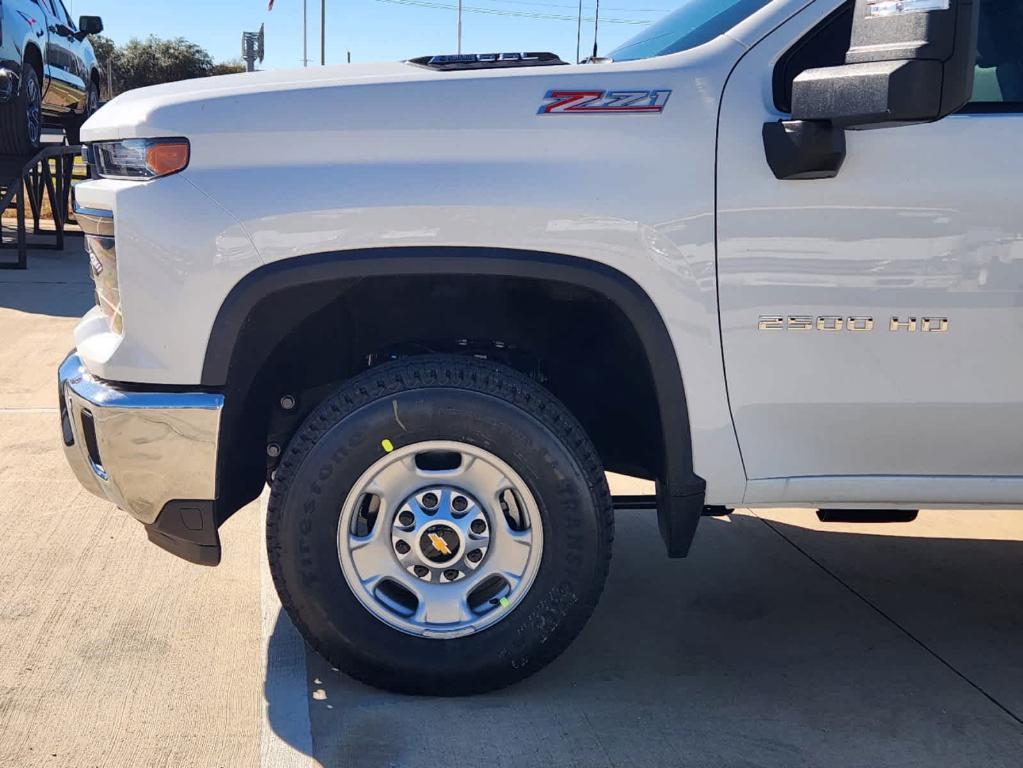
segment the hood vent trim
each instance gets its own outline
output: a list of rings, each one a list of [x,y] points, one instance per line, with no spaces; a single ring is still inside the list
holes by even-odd
[[[407,63],[436,71],[456,71],[568,65],[555,54],[547,52],[514,52],[512,53],[463,54],[428,56],[410,59]]]

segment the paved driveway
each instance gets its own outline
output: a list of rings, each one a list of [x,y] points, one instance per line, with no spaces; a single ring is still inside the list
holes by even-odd
[[[821,526],[811,513],[796,510],[740,511],[726,520],[704,520],[691,559],[666,561],[650,514],[621,512],[612,571],[604,598],[580,639],[551,668],[506,691],[464,699],[410,698],[384,694],[345,679],[305,648],[274,597],[262,554],[262,503],[256,502],[223,527],[224,564],[207,570],[178,561],[147,543],[141,527],[77,487],[61,456],[54,404],[54,368],[70,345],[74,320],[92,301],[83,257],[40,252],[25,273],[0,272],[0,766],[435,766],[784,766],[1021,766],[1023,758],[1023,514],[1015,512],[925,512],[910,526]]]

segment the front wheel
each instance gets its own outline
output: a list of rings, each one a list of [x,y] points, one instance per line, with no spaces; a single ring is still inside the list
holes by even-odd
[[[579,632],[596,604],[608,570],[613,523],[609,492],[596,452],[574,417],[544,389],[514,371],[492,363],[450,356],[399,361],[364,373],[318,407],[294,436],[277,470],[268,510],[268,549],[272,573],[284,607],[310,644],[341,670],[372,685],[401,692],[453,695],[494,689],[523,678],[555,658]]]
[[[39,76],[34,67],[25,65],[18,93],[9,103],[0,106],[0,155],[28,157],[33,155],[40,150],[42,133],[42,92]]]

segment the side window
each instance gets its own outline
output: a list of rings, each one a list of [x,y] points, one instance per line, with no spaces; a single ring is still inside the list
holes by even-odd
[[[978,54],[973,99],[966,111],[1023,111],[1023,4],[1017,0],[982,0],[980,7],[980,25],[978,39]]]
[[[77,26],[71,18],[62,0],[53,0],[58,9],[56,14],[58,18],[63,18],[68,27],[73,31],[77,31]]]
[[[40,7],[44,12],[46,14],[54,18],[58,18],[56,13],[54,12],[53,7],[50,0],[33,0],[34,4]]]
[[[789,50],[781,59],[775,69],[773,81],[773,89],[775,104],[779,111],[789,113],[791,109],[792,84],[795,78],[805,70],[822,67],[837,66],[845,64],[845,55],[850,45],[853,17],[854,3],[850,0],[820,23]]]

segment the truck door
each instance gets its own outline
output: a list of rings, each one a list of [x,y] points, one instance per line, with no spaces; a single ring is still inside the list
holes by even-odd
[[[778,181],[767,165],[761,133],[763,123],[786,118],[793,77],[804,69],[843,63],[853,8],[837,0],[816,0],[750,48],[728,80],[720,113],[718,168],[718,274],[724,362],[735,426],[754,502],[759,489],[786,487],[785,499],[899,502],[925,499],[1007,503],[1023,499],[1023,450],[1023,93],[1023,4],[1012,0],[983,0],[974,102],[957,114],[933,124],[847,132],[847,158],[836,179]]]
[[[46,62],[46,68],[51,80],[45,95],[45,100],[48,107],[57,111],[61,111],[73,108],[84,101],[85,93],[84,66],[80,56],[81,43],[73,36],[77,30],[61,0],[43,0],[43,5],[47,13],[47,28],[48,36]]]

